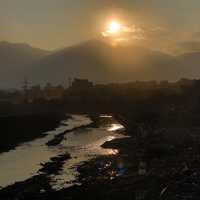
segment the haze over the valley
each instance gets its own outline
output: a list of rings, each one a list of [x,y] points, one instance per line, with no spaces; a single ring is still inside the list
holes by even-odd
[[[32,84],[44,84],[48,82],[55,84],[66,84],[69,77],[73,78],[75,77],[86,78],[98,83],[123,82],[141,80],[167,80],[174,81],[183,77],[190,78],[198,78],[200,73],[199,64],[200,66],[200,52],[194,52],[182,54],[178,56],[173,56],[159,51],[155,51],[141,46],[134,45],[124,46],[118,45],[114,47],[105,41],[95,40],[91,40],[53,52],[37,49],[25,44],[14,44],[3,42],[0,43],[0,65],[3,66],[0,70],[1,88],[9,88],[20,87],[25,76]]]
[[[26,0],[6,1],[0,0],[0,27],[2,27],[0,34],[0,55],[0,79],[1,83],[0,88],[19,87],[25,76],[33,84],[39,84],[49,82],[56,84],[64,84],[68,77],[74,77],[87,78],[96,82],[107,82],[145,80],[168,80],[173,81],[183,77],[190,78],[199,78],[200,50],[200,28],[198,21],[200,14],[198,11],[200,2],[193,0],[170,0],[166,1],[162,0],[154,0],[150,1],[138,0],[120,0],[116,1],[108,0],[104,1],[90,0],[81,1],[79,0],[67,1],[61,0],[57,1],[47,0],[24,1]]]

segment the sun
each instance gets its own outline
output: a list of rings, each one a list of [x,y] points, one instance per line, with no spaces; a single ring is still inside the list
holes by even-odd
[[[120,23],[116,21],[112,21],[108,26],[107,32],[111,34],[114,34],[119,33],[122,27]]]
[[[113,20],[109,22],[108,22],[104,31],[102,32],[101,33],[103,37],[117,38],[118,37],[123,33],[124,29],[124,25],[121,24],[119,20]]]

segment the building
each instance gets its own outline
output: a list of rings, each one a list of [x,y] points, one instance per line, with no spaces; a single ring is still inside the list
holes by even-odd
[[[93,87],[93,83],[87,79],[81,79],[75,78],[72,83],[70,88],[74,90],[84,90],[89,89]]]
[[[62,98],[64,94],[65,90],[64,89],[61,85],[55,86],[53,86],[49,83],[48,82],[46,86],[45,86],[43,91],[44,95],[44,99],[47,100],[57,100]]]

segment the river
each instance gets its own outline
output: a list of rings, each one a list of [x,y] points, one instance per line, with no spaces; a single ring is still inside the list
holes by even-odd
[[[72,185],[77,184],[76,181],[78,173],[76,169],[82,163],[100,155],[118,154],[117,150],[113,149],[105,149],[100,146],[107,141],[110,141],[114,139],[124,137],[117,131],[124,128],[121,124],[116,121],[112,116],[104,115],[99,116],[102,122],[97,128],[82,128],[74,130],[73,129],[77,127],[81,127],[92,123],[91,118],[86,115],[73,115],[67,120],[65,120],[60,123],[59,127],[54,130],[44,133],[44,137],[33,140],[33,141],[24,143],[18,146],[14,149],[8,152],[0,154],[0,169],[1,173],[0,178],[0,187],[5,187],[12,184],[26,180],[38,174],[38,170],[42,168],[41,163],[49,162],[50,158],[68,153],[71,155],[71,159],[65,161],[62,169],[58,175],[51,176],[51,185],[53,189],[57,190],[68,187]],[[72,131],[66,133],[61,143],[53,147],[49,147],[45,144],[57,135],[68,130],[72,130]]]

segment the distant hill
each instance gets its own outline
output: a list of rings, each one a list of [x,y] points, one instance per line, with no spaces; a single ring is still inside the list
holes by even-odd
[[[17,43],[17,44],[6,42],[0,42],[0,88],[7,87],[15,87],[15,85],[19,83],[28,72],[27,71],[27,66],[36,61],[49,54],[49,52],[45,50],[37,49],[39,48],[34,48],[26,44]]]
[[[200,52],[192,52],[175,57],[158,51],[154,51],[137,45],[121,46],[113,46],[103,41],[97,40],[91,40],[77,45],[52,52],[34,48],[26,44],[13,44],[5,42],[0,42],[0,79],[1,83],[0,87],[18,87],[24,76],[26,76],[34,84],[42,84],[49,82],[56,84],[64,83],[68,77],[86,78],[99,83],[118,82],[141,80],[169,80],[171,81],[179,79],[183,77],[188,78],[200,78]]]
[[[91,40],[78,45],[61,50],[51,54],[42,59],[31,67],[33,70],[31,74],[33,82],[38,82],[42,83],[48,81],[55,83],[61,83],[68,77],[72,77],[87,78],[96,82],[109,82],[139,80],[161,80],[165,79],[174,80],[180,75],[180,71],[178,63],[175,57],[159,52],[133,45],[127,46],[112,46],[104,42],[96,40]]]

